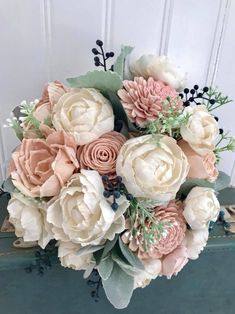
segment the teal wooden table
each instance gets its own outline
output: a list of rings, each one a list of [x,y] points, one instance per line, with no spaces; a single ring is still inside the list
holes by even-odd
[[[0,238],[0,314],[7,314],[103,314],[122,313],[129,314],[134,313],[157,314],[235,314],[235,273],[234,269],[235,259],[235,235],[226,236],[221,226],[217,226],[211,233],[208,245],[198,260],[189,262],[179,275],[170,280],[159,278],[151,283],[147,288],[135,290],[132,300],[128,308],[123,310],[116,310],[110,305],[101,289],[99,302],[97,303],[90,297],[91,289],[82,277],[82,273],[60,267],[58,261],[54,261],[51,269],[41,277],[34,273],[26,274],[23,268],[31,263],[34,257],[34,249],[16,249],[11,246],[15,236],[11,233],[1,233]],[[235,191],[231,189],[220,194],[221,203],[235,203]],[[1,220],[6,214],[6,198],[2,197],[0,207]]]

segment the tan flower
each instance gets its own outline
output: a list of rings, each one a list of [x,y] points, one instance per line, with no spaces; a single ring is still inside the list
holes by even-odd
[[[142,77],[135,77],[133,81],[129,81],[125,80],[123,83],[124,87],[125,88],[118,91],[118,95],[120,98],[123,106],[130,120],[135,123],[142,126],[148,122],[153,121],[157,119],[160,113],[164,113],[171,108],[177,111],[182,109],[182,102],[179,98],[177,93],[175,89],[166,84],[161,81],[156,81],[151,77],[146,80]]]
[[[62,131],[58,132],[55,132],[49,135],[46,140],[40,139],[23,139],[19,149],[12,154],[14,166],[11,173],[14,186],[24,194],[31,197],[48,197],[58,195],[61,188],[73,174],[75,170],[79,166],[76,157],[76,153],[77,147],[72,136],[71,136]]]
[[[202,156],[198,154],[190,147],[188,143],[183,140],[179,140],[178,144],[181,148],[185,154],[189,163],[190,167],[188,175],[188,178],[206,179],[207,180],[213,182],[217,179],[219,173],[218,170],[215,165],[216,161],[216,157],[214,153],[212,151],[207,153],[207,154]]]
[[[122,146],[126,142],[126,137],[118,132],[113,131],[103,135],[96,140],[90,143],[83,146],[80,146],[77,153],[77,157],[79,161],[80,167],[81,169],[85,169],[94,170],[98,171],[100,175],[108,175],[110,180],[114,179],[116,176],[116,162],[117,156]]]

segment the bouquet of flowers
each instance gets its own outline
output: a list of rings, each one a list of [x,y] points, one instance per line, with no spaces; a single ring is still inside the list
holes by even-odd
[[[96,272],[110,302],[117,308],[123,308],[128,305],[134,289],[147,286],[151,280],[161,276],[170,278],[181,270],[190,259],[196,260],[207,243],[209,223],[216,221],[221,208],[215,194],[229,183],[229,177],[216,169],[221,153],[226,150],[233,151],[235,147],[234,139],[218,127],[218,118],[213,115],[213,110],[231,101],[215,89],[196,85],[191,89],[185,88],[186,75],[165,56],[144,55],[128,64],[126,60],[133,48],[125,45],[113,65],[109,64],[114,55],[113,51],[105,53],[102,41],[96,40],[97,48],[93,48],[95,66],[102,68],[77,77],[67,79],[68,87],[56,80],[45,87],[40,99],[29,103],[24,100],[13,112],[13,116],[8,122],[21,142],[12,154],[9,170],[10,175],[3,186],[12,195],[8,205],[9,219],[14,226],[16,235],[26,242],[34,241],[44,250],[50,241],[55,240],[61,265],[76,270],[85,270],[84,277],[89,277],[92,272]]]

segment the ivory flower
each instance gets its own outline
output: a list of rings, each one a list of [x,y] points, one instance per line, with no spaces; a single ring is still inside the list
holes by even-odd
[[[207,227],[210,221],[216,221],[220,210],[220,205],[215,195],[215,191],[213,189],[204,187],[194,187],[187,196],[185,200],[185,205],[183,214],[187,222],[193,230],[203,229]]]
[[[145,270],[142,271],[135,275],[134,280],[134,289],[139,288],[144,288],[150,283],[152,279],[156,279],[161,272],[162,268],[162,264],[160,259],[148,259],[143,261],[142,261],[145,267]]]
[[[59,242],[58,251],[58,256],[60,260],[62,266],[65,267],[71,268],[75,270],[86,270],[90,268],[93,268],[95,264],[92,260],[92,255],[91,253],[82,255],[78,255],[78,253],[81,248],[80,244],[75,244],[71,242]]]
[[[205,105],[199,105],[192,107],[187,107],[183,110],[185,114],[190,114],[187,125],[182,125],[180,131],[182,137],[191,147],[194,151],[201,155],[205,155],[212,152],[215,147],[214,143],[219,133],[218,123],[214,118],[208,111]]]
[[[197,230],[188,230],[186,231],[186,235],[184,240],[186,248],[187,248],[188,256],[190,259],[194,260],[198,258],[200,253],[201,253],[206,245],[208,240],[209,234],[208,228],[206,226],[205,228]]]
[[[82,246],[103,244],[106,239],[112,240],[116,233],[122,232],[125,228],[125,220],[123,214],[129,205],[129,203],[124,197],[117,200],[119,204],[118,210],[114,212],[110,205],[103,195],[104,188],[100,177],[97,171],[87,170],[82,169],[81,172],[73,176],[68,184],[62,189],[58,198],[53,204],[49,206],[47,213],[47,221],[52,224],[52,231],[56,240],[67,241],[71,241]]]
[[[10,216],[9,221],[13,224],[15,228],[15,232],[18,237],[22,237],[25,242],[30,241],[38,241],[38,244],[44,249],[48,243],[53,237],[50,226],[46,220],[46,205],[38,202],[25,196],[20,193],[13,193],[8,205],[7,209]]]
[[[166,83],[175,89],[179,91],[183,89],[186,83],[186,74],[177,66],[172,63],[167,56],[144,55],[130,65],[130,69],[132,73],[136,76],[141,76],[146,79],[152,77],[153,79],[162,81]]]
[[[53,109],[52,122],[56,130],[63,130],[74,136],[77,144],[82,145],[92,142],[104,134],[114,129],[114,114],[110,103],[98,90],[91,88],[81,88],[79,89],[74,89],[69,92],[64,94],[59,100]]]
[[[166,203],[175,198],[176,193],[178,192],[179,188],[186,178],[188,173],[188,163],[186,157],[174,139],[167,136],[151,135],[142,136],[130,139],[123,145],[117,159],[116,169],[117,175],[121,176],[128,191],[136,197],[145,198],[149,198],[157,201],[158,205]]]

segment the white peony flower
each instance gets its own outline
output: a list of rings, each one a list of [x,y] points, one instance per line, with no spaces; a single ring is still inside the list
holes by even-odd
[[[75,270],[84,270],[93,269],[95,265],[95,263],[92,259],[92,255],[91,253],[82,255],[81,256],[76,253],[78,253],[80,248],[81,248],[81,245],[72,243],[73,242],[59,242],[58,251],[58,256],[60,260],[62,266],[65,267],[71,268]]]
[[[7,208],[10,216],[9,221],[13,224],[15,228],[15,232],[17,237],[22,237],[25,242],[30,241],[38,241],[38,244],[44,249],[48,243],[53,237],[50,226],[46,220],[46,205],[29,198],[20,193],[13,193],[13,194]]]
[[[125,228],[125,220],[123,214],[129,206],[129,202],[123,197],[117,200],[119,204],[118,210],[115,213],[108,201],[104,198],[103,193],[104,189],[102,181],[97,171],[87,170],[82,169],[81,172],[73,176],[66,186],[62,189],[60,194],[55,202],[48,207],[47,216],[48,222],[52,224],[52,231],[56,240],[67,241],[71,241],[75,243],[81,244],[81,246],[92,245],[97,245],[105,242],[106,239],[112,240],[116,233],[122,232]]]
[[[215,195],[215,191],[213,189],[204,187],[194,187],[187,196],[187,197],[184,203],[185,205],[184,209],[183,214],[187,222],[192,229],[196,230],[203,229],[208,227],[210,221],[216,221],[220,210],[220,205]]]
[[[114,114],[110,103],[98,90],[91,88],[82,88],[78,89],[72,89],[71,91],[64,94],[55,105],[53,109],[52,122],[56,130],[63,130],[73,135],[78,145],[83,145],[91,142],[108,132],[113,130],[114,126]]]
[[[204,229],[196,230],[187,230],[185,236],[184,242],[187,249],[188,257],[193,260],[197,259],[199,256],[199,255],[203,250],[206,245],[208,240],[209,234],[208,228],[202,228]]]
[[[142,260],[143,265],[144,263],[145,269],[145,270],[138,273],[134,278],[134,289],[139,288],[145,288],[150,283],[152,279],[156,279],[157,277],[161,272],[162,268],[162,264],[160,259],[148,259],[146,260]]]
[[[156,204],[163,204],[174,198],[181,185],[185,180],[187,176],[189,168],[186,156],[184,154],[173,138],[167,136],[151,135],[146,135],[140,137],[129,139],[122,147],[117,158],[116,169],[117,175],[121,176],[128,191],[136,197],[153,199],[157,201]]]
[[[146,79],[152,76],[156,80],[160,80],[168,84],[176,90],[181,91],[184,87],[186,83],[186,74],[177,66],[172,63],[167,56],[144,55],[140,57],[140,58],[130,65],[130,71],[136,76],[141,76]]]
[[[218,123],[214,118],[208,111],[206,105],[199,105],[192,107],[186,107],[183,112],[190,115],[188,122],[186,125],[181,126],[180,132],[182,137],[191,147],[194,151],[201,155],[205,155],[212,152],[215,147],[214,143],[219,133]]]

